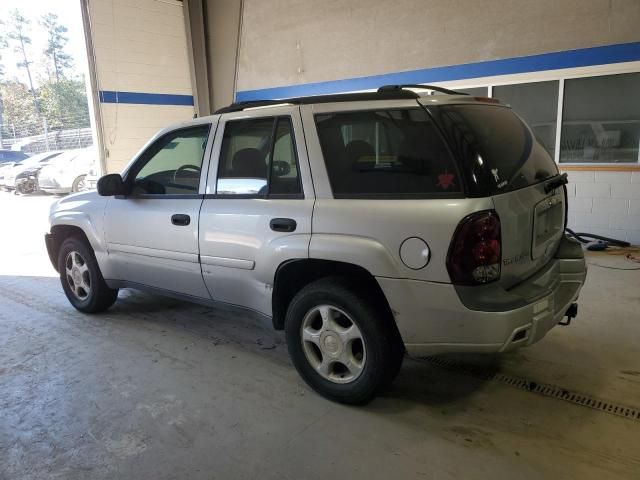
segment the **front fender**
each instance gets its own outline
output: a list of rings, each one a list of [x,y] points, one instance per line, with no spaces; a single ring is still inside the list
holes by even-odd
[[[101,236],[97,227],[89,214],[84,212],[74,212],[66,211],[64,212],[54,212],[50,215],[51,233],[54,233],[57,226],[77,227],[83,231],[95,253],[106,253],[106,246]]]
[[[105,209],[108,201],[108,197],[101,197],[96,191],[79,193],[67,196],[61,199],[52,205],[49,216],[49,220],[51,228],[51,233],[54,234],[58,227],[74,227],[80,229],[84,233],[97,256],[107,253],[106,244],[104,241],[103,228],[103,224]]]

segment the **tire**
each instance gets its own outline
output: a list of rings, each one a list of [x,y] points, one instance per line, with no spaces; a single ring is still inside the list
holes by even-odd
[[[78,310],[85,313],[96,313],[106,310],[115,303],[118,295],[118,289],[112,289],[108,287],[101,273],[93,250],[84,239],[76,237],[69,237],[63,241],[59,251],[57,264],[63,289],[70,303]]]
[[[86,175],[81,175],[75,179],[72,185],[71,192],[72,193],[77,193],[79,192],[89,190],[86,186]]]
[[[381,308],[378,302],[368,300],[369,295],[355,287],[346,278],[335,277],[318,280],[304,287],[291,301],[285,319],[285,333],[289,354],[297,371],[310,387],[328,399],[342,403],[359,405],[366,404],[393,381],[401,366],[404,354],[404,347],[392,317],[387,308]],[[354,331],[351,326],[358,327]]]

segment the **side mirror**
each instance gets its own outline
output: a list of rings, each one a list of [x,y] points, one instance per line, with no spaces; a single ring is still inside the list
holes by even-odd
[[[290,166],[288,162],[275,160],[274,159],[272,167],[272,171],[276,177],[281,177],[286,175],[291,172],[290,171]]]
[[[97,183],[97,190],[100,196],[107,196],[122,195],[126,194],[126,188],[122,178],[120,174],[109,174],[100,178]]]

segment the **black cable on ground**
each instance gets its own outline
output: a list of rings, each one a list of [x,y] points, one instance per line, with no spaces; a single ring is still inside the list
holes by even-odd
[[[601,240],[607,244],[620,247],[629,247],[632,245],[628,242],[611,238],[589,233],[579,232],[577,233],[568,228],[564,228],[567,235],[574,238],[581,243],[586,244],[591,243],[594,241],[589,239]],[[635,271],[640,270],[640,267],[634,267],[628,268],[603,265],[596,263],[590,262],[587,264],[594,266],[607,269],[629,271]]]
[[[607,269],[618,270],[631,271],[635,271],[640,270],[640,267],[636,267],[628,268],[620,267],[608,266],[589,262],[588,265]]]
[[[628,247],[632,245],[628,242],[611,238],[589,233],[579,232],[577,233],[572,230],[568,228],[564,228],[568,235],[574,238],[581,243],[589,243],[594,240],[589,240],[589,238],[597,240],[601,240],[611,245],[622,247]]]

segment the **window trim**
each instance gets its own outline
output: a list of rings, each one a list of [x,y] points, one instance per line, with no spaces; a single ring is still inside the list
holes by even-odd
[[[467,198],[466,192],[467,190],[466,181],[463,175],[461,175],[459,164],[448,142],[444,137],[440,127],[433,117],[432,113],[424,106],[418,103],[414,106],[383,106],[344,110],[313,113],[314,127],[317,133],[317,116],[328,115],[373,112],[384,110],[421,110],[428,116],[451,159],[458,179],[460,179],[461,187],[459,192],[415,193],[381,193],[353,194],[335,193],[332,181],[326,163],[326,157],[323,145],[318,132],[318,140],[322,155],[323,165],[326,171],[328,181],[333,199],[359,199],[382,200],[429,199],[454,199]]]
[[[204,195],[204,199],[294,199],[305,199],[302,181],[293,119],[291,115],[284,114],[282,115],[270,115],[245,118],[234,118],[224,121],[223,129],[221,133],[222,137],[218,154],[218,163],[215,178],[215,189],[216,193]],[[224,142],[224,135],[228,124],[233,123],[256,121],[264,120],[271,119],[273,123],[271,133],[271,139],[269,149],[269,161],[267,173],[267,193],[262,195],[256,194],[218,194],[218,183],[220,179],[220,173],[222,165],[222,149]],[[297,174],[297,181],[300,193],[289,194],[275,193],[270,192],[271,185],[272,167],[273,157],[276,140],[275,136],[281,119],[286,119],[290,125],[291,139],[296,167]]]
[[[147,159],[147,154],[159,143],[163,141],[169,136],[181,132],[206,127],[206,145],[208,145],[211,139],[211,123],[201,123],[178,128],[165,133],[159,137],[154,141],[142,152],[138,156],[135,161],[126,172],[123,181],[127,188],[132,188],[135,177],[153,157]],[[202,198],[203,194],[196,192],[197,193],[177,194],[151,194],[147,193],[137,194],[129,193],[125,195],[118,195],[114,198],[121,199],[129,198],[134,199],[195,199]],[[200,171],[199,185],[202,181],[202,177],[205,172],[205,162],[208,162],[207,155],[207,148],[205,145]],[[154,154],[159,152],[159,149]]]

